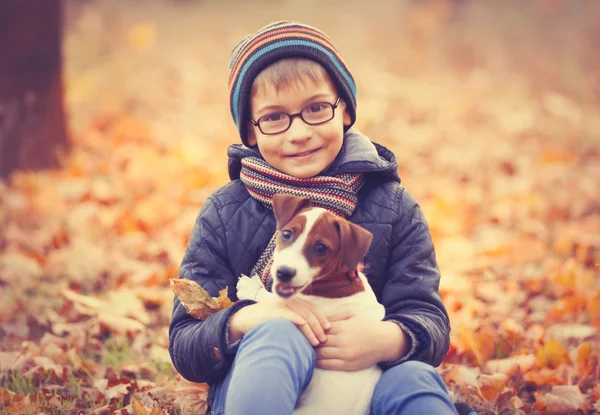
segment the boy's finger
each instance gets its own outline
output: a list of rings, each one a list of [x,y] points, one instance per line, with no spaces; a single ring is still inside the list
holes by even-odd
[[[287,319],[299,327],[306,325],[306,320],[300,315],[294,312],[290,311],[288,312],[284,312],[284,313],[283,317]]]
[[[301,315],[304,317],[311,329],[314,334],[319,341],[320,342],[324,342],[327,338],[323,327],[320,322],[314,314],[309,310],[303,310]]]
[[[324,329],[321,324],[317,317],[312,311],[307,308],[301,307],[294,308],[296,307],[291,306],[290,308],[295,312],[302,316],[310,327],[312,331],[321,343],[322,342],[326,341],[326,337]]]
[[[313,313],[324,330],[328,330],[332,327],[329,321],[325,315],[320,311],[316,309]]]
[[[311,345],[315,347],[319,345],[320,343],[311,328],[310,325],[306,324],[307,325],[300,326],[299,328],[306,338],[307,338]]]
[[[306,300],[299,299],[301,300],[301,304],[304,304],[312,313],[317,319],[323,328],[324,330],[328,330],[332,327],[328,320],[326,316],[320,311],[316,305]]]

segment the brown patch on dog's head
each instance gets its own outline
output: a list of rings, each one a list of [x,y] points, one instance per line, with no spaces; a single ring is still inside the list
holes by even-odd
[[[309,198],[295,196],[287,194],[274,194],[272,198],[272,204],[274,213],[277,223],[277,229],[282,229],[294,216],[298,215],[301,211],[311,207],[311,202]]]
[[[356,225],[329,212],[325,211],[316,221],[310,230],[303,252],[311,267],[317,267],[321,270],[315,280],[323,280],[329,277],[347,273],[349,271],[356,270],[360,262],[367,252],[372,240],[371,233]]]
[[[306,216],[302,215],[297,215],[292,218],[284,225],[281,227],[286,229],[280,229],[276,241],[276,251],[280,250],[294,243],[297,239],[303,232],[305,228],[307,220]]]

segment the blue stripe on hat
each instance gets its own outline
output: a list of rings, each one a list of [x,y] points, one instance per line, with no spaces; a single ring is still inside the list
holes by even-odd
[[[334,54],[325,48],[310,41],[296,40],[281,40],[263,48],[255,53],[244,63],[234,87],[233,100],[233,113],[236,124],[239,130],[241,121],[238,117],[238,110],[239,92],[245,73],[248,69],[259,57],[272,50],[287,46],[307,46],[312,47],[326,54],[331,60],[342,75],[350,87],[355,97],[357,93],[355,84],[347,71]]]

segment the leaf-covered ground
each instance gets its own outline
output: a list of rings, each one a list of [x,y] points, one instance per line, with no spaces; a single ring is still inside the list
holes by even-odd
[[[74,147],[61,169],[34,173],[22,171],[0,185],[0,413],[151,413],[202,413],[206,387],[183,381],[172,368],[168,355],[168,327],[173,296],[168,279],[178,276],[178,267],[199,207],[212,190],[227,181],[225,147],[238,139],[227,105],[228,54],[242,36],[275,19],[299,20],[320,27],[337,42],[359,86],[358,129],[397,152],[404,185],[418,199],[430,223],[442,272],[441,290],[452,322],[451,349],[440,370],[456,401],[467,401],[484,414],[600,413],[599,359],[600,295],[600,85],[600,8],[598,3],[545,0],[522,2],[479,2],[439,0],[394,2],[381,0],[377,7],[356,1],[256,2],[168,0],[141,2],[96,1],[67,2],[65,44],[67,103]]]

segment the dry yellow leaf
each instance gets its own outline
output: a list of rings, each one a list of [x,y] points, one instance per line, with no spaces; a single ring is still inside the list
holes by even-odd
[[[210,296],[210,294],[194,281],[185,278],[179,279],[170,278],[170,284],[173,292],[177,295],[189,314],[199,319],[203,320],[216,312],[228,307],[232,304],[227,295],[227,289],[224,289],[219,292],[219,297],[215,298]]]
[[[149,415],[165,415],[163,411],[162,411],[158,405],[155,405],[152,409],[152,410]]]
[[[568,364],[570,360],[569,358],[568,351],[563,347],[559,341],[554,339],[550,339],[542,347],[538,347],[536,354],[538,358],[538,363],[543,366],[547,366],[551,368],[555,368],[563,363]]]
[[[591,343],[585,342],[580,345],[577,349],[577,353],[575,361],[579,366],[583,367],[587,367],[592,357],[593,349]]]
[[[147,415],[147,411],[144,407],[137,399],[133,398],[132,399],[132,406],[134,411],[134,415]]]
[[[496,373],[489,375],[485,374],[481,374],[479,377],[481,384],[479,391],[482,397],[489,401],[493,401],[495,396],[501,393],[505,388],[508,381],[508,376],[502,373]]]
[[[219,291],[219,296],[217,299],[217,301],[222,309],[230,307],[233,303],[232,302],[229,298],[227,294],[227,289],[222,289],[224,290]]]

